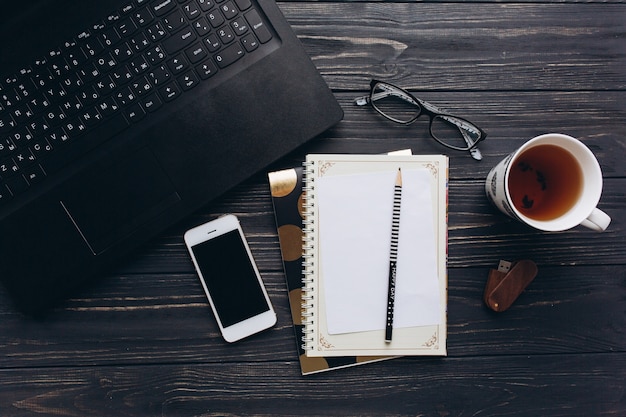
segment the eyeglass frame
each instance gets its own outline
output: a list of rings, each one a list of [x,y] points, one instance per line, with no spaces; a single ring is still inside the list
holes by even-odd
[[[389,120],[399,124],[408,125],[412,124],[423,114],[429,115],[429,132],[432,138],[442,145],[450,149],[462,151],[470,151],[475,159],[482,159],[477,147],[478,143],[486,139],[487,133],[475,124],[464,118],[453,115],[442,111],[437,107],[427,102],[416,97],[406,90],[390,83],[373,79],[370,83],[370,95],[359,97],[354,100],[355,104],[361,106],[369,104],[381,115]],[[403,94],[404,96],[398,95],[389,90],[388,93],[408,102],[415,105],[419,110],[413,118],[407,121],[394,118],[376,106],[375,101],[377,100],[373,97],[375,88],[378,86],[388,86]],[[468,146],[464,148],[445,143],[434,135],[432,130],[433,120],[437,117],[441,118],[449,123],[456,125]],[[478,139],[472,143],[471,139],[467,137],[467,129],[457,124],[445,119],[446,115],[447,116],[468,124],[479,133]],[[473,151],[478,151],[476,155]]]

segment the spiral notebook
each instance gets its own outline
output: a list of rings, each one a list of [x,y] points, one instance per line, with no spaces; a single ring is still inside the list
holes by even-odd
[[[447,293],[447,195],[448,157],[441,155],[307,155],[304,172],[304,250],[302,300],[303,348],[307,357],[364,356],[446,355]],[[391,342],[385,342],[385,327],[391,222],[393,205],[394,181],[399,168],[402,172],[403,183],[393,337]]]

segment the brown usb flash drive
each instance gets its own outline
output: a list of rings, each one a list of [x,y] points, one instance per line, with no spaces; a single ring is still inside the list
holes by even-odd
[[[490,270],[484,294],[484,301],[488,307],[497,312],[501,312],[507,310],[525,289],[535,277],[537,273],[537,267],[535,263],[529,260],[523,260],[513,263],[506,261],[500,261],[499,265],[497,270]]]

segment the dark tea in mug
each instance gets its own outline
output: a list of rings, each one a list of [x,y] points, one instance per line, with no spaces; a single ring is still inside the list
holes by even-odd
[[[511,164],[508,182],[508,188],[511,199],[516,209],[524,215],[532,219],[542,221],[555,219],[567,213],[576,203],[581,195],[583,187],[583,179],[582,170],[576,158],[567,150],[553,144],[544,144],[529,148],[518,156]]]

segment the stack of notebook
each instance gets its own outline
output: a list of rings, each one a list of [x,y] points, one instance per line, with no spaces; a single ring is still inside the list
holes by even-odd
[[[308,155],[304,167],[269,173],[269,177],[298,348],[302,373],[307,374],[406,355],[446,355],[447,241],[447,190],[448,158],[442,155],[426,156],[391,154],[387,155]],[[402,172],[402,192],[397,275],[392,341],[385,341],[386,309],[394,183],[399,168]]]

